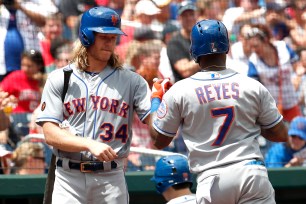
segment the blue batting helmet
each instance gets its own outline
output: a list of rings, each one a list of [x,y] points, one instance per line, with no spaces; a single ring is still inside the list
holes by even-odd
[[[192,186],[192,176],[189,170],[189,167],[188,162],[185,156],[179,155],[173,155],[169,156],[165,156],[159,159],[156,164],[154,176],[150,180],[155,182],[156,189],[158,193],[162,193],[168,188],[174,185],[187,182],[191,184]]]
[[[109,8],[104,7],[100,6],[102,7],[95,7],[88,10],[83,14],[81,20],[79,30],[79,38],[83,46],[87,47],[88,46],[92,45],[94,41],[94,32],[110,34],[127,35],[120,29],[121,25],[121,20],[119,15],[113,10]]]
[[[223,23],[217,20],[204,20],[197,22],[193,27],[191,33],[191,40],[190,53],[193,59],[197,62],[199,61],[199,57],[205,55],[221,53],[228,53],[229,49],[229,44],[228,33],[226,28]]]

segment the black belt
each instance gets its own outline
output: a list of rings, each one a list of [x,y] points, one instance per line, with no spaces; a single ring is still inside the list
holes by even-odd
[[[87,173],[98,171],[103,171],[104,169],[104,163],[102,162],[98,162],[90,161],[82,162],[78,163],[69,161],[68,165],[70,169],[74,169],[79,170],[82,172]],[[63,161],[60,159],[58,159],[56,163],[56,166],[61,167],[63,166]],[[117,168],[117,164],[115,161],[111,161],[111,169],[113,169]]]

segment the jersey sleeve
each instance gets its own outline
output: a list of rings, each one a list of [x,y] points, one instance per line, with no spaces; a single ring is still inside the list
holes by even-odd
[[[134,102],[133,104],[135,108],[135,110],[140,120],[143,121],[150,113],[150,104],[151,104],[150,100],[151,92],[147,82],[146,83],[145,79],[138,75],[137,74],[135,78],[136,83],[135,90],[134,98]]]
[[[261,126],[262,128],[267,129],[272,127],[279,123],[283,118],[283,117],[279,112],[277,108],[276,103],[274,99],[268,90],[267,90],[261,83],[259,87],[260,107],[260,113],[257,121]]]
[[[39,125],[46,121],[61,123],[63,120],[63,103],[61,99],[61,94],[63,90],[63,86],[64,80],[63,72],[60,68],[60,70],[56,70],[55,72],[50,73],[43,90],[42,97],[40,105],[40,110],[39,110],[36,122]]]
[[[174,137],[176,134],[182,120],[180,112],[180,105],[177,101],[179,96],[178,95],[179,91],[174,87],[173,87],[167,92],[166,92],[161,103],[153,120],[153,126],[155,130],[162,134],[167,136]]]

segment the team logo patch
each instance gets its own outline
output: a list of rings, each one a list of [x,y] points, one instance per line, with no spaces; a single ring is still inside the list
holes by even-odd
[[[213,79],[220,78],[220,74],[218,73],[211,73],[211,78]]]
[[[211,43],[211,51],[213,52],[217,52],[217,48],[215,47],[215,43],[213,43],[215,42]]]
[[[112,19],[111,20],[114,26],[116,26],[118,21],[118,16],[114,15],[112,15]]]
[[[44,101],[41,106],[41,111],[44,111],[46,107],[46,103]]]
[[[182,175],[184,179],[184,181],[188,181],[189,179],[189,174],[185,172],[182,174]]]
[[[161,119],[161,118],[165,117],[166,113],[167,115],[167,110],[168,108],[166,102],[163,100],[159,107],[157,111],[157,117]]]

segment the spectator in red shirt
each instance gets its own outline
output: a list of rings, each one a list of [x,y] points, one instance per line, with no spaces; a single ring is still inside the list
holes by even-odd
[[[22,54],[21,63],[21,70],[14,71],[10,74],[1,82],[0,87],[6,92],[10,94],[15,96],[18,100],[17,106],[14,108],[13,113],[32,113],[39,104],[41,95],[40,88],[40,84],[42,77],[41,73],[44,68],[44,64],[42,56],[39,51],[31,50],[32,51],[27,51]]]

